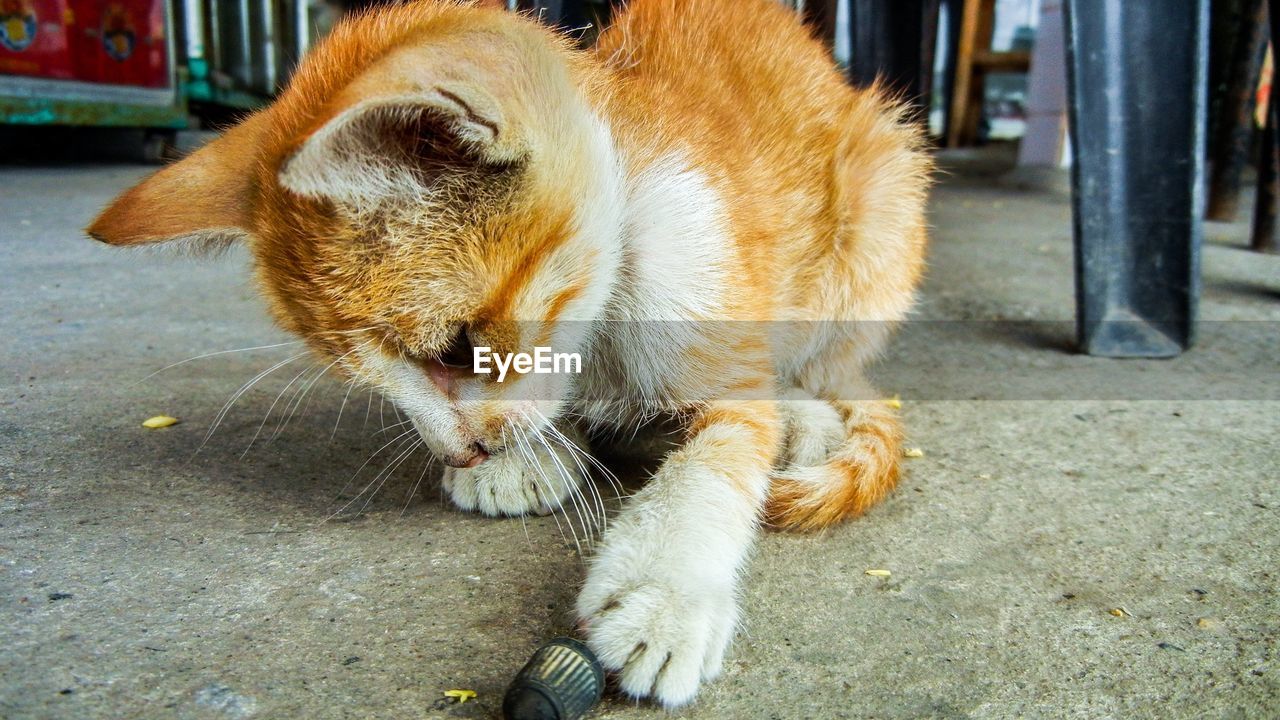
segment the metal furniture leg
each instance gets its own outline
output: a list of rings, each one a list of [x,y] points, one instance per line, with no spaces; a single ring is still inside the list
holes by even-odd
[[[1191,346],[1200,287],[1199,266],[1202,220],[1208,20],[1208,0],[1145,0],[1136,3],[1111,0],[1069,0],[1066,7],[1071,131],[1074,159],[1072,175],[1076,269],[1078,340],[1084,353],[1113,357],[1170,357]]]
[[[1280,243],[1277,238],[1277,232],[1280,228],[1277,215],[1280,210],[1280,135],[1277,131],[1277,111],[1273,104],[1268,113],[1266,128],[1263,132],[1261,154],[1258,172],[1258,183],[1251,237],[1251,248],[1258,252],[1280,253]]]

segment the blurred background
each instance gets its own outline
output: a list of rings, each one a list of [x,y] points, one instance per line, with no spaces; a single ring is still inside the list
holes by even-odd
[[[1139,3],[1097,0],[778,0],[796,9],[856,85],[880,80],[913,106],[938,149],[1002,175],[1035,186],[1073,183],[1077,344],[1085,353],[1110,356],[1170,357],[1188,348],[1195,340],[1202,220],[1235,221],[1243,189],[1257,178],[1250,244],[1255,250],[1275,253],[1280,163],[1271,105],[1270,17],[1267,0],[1161,0]],[[101,159],[157,162],[172,159],[271,99],[287,83],[301,56],[346,14],[397,0],[0,0],[0,163]],[[478,0],[534,15],[588,45],[624,0]]]
[[[268,101],[287,82],[300,56],[342,16],[389,0],[3,0],[0,6],[0,119],[4,124],[148,128],[158,140],[148,150],[163,150],[162,140],[177,130],[215,128]],[[1042,10],[1040,0],[985,0],[977,3],[977,26],[963,29],[962,2],[927,0],[919,6],[925,17],[915,21],[933,47],[921,48],[919,78],[910,81],[926,92],[930,132],[951,145],[1021,138],[1027,131],[1028,67],[1043,13],[1049,16],[1050,32],[1061,34],[1061,3],[1050,0]],[[608,0],[557,0],[519,3],[496,0],[490,3],[529,11],[578,35],[585,45],[607,23],[612,9]],[[850,2],[783,0],[807,15],[831,46],[837,62],[850,66],[853,36],[838,29],[850,23]],[[973,88],[953,112],[954,79],[959,69]],[[953,114],[963,126],[948,139]],[[963,58],[956,53],[960,42],[970,43]]]

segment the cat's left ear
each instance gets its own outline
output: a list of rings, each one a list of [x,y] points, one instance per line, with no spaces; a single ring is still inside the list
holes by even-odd
[[[96,240],[114,245],[137,245],[179,240],[192,241],[197,248],[220,247],[246,235],[265,116],[261,114],[251,117],[194,153],[154,174],[117,198],[86,230]]]

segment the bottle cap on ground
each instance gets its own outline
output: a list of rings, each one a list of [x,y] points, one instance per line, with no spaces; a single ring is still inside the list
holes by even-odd
[[[587,713],[602,697],[605,679],[603,669],[596,657],[586,645],[572,638],[560,637],[552,640],[543,645],[519,672],[508,689],[503,702],[503,712],[505,720],[577,720]]]

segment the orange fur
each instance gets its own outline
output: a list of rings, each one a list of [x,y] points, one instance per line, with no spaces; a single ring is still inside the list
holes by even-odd
[[[931,166],[918,132],[880,88],[851,89],[793,13],[772,0],[633,0],[588,52],[527,17],[467,2],[418,0],[346,20],[312,51],[277,101],[203,149],[125,193],[88,228],[92,237],[121,246],[185,238],[208,243],[247,237],[261,284],[278,321],[353,379],[381,389],[410,416],[427,446],[451,466],[442,482],[459,506],[498,515],[551,509],[574,498],[571,459],[556,456],[581,418],[606,427],[668,413],[685,421],[685,439],[635,500],[609,535],[577,606],[606,667],[622,671],[621,688],[678,706],[716,672],[736,619],[734,584],[760,517],[779,527],[814,530],[863,513],[898,481],[902,431],[897,417],[863,381],[862,371],[908,312],[925,263],[925,197]],[[485,345],[502,354],[530,350],[540,344],[585,351],[582,378],[511,377],[506,383],[458,368],[457,355]]]
[[[415,354],[430,354],[457,321],[482,330],[516,319],[557,319],[585,278],[569,278],[551,297],[542,317],[518,309],[521,292],[569,231],[569,218],[555,200],[566,192],[563,178],[535,172],[519,189],[500,188],[482,197],[481,222],[410,223],[381,231],[422,232],[438,239],[409,250],[362,241],[370,231],[323,199],[300,198],[280,188],[275,175],[308,138],[362,98],[394,94],[421,85],[399,70],[412,57],[429,67],[457,61],[499,92],[506,142],[555,142],[554,132],[537,133],[559,94],[579,91],[611,127],[631,173],[669,152],[680,152],[714,181],[731,228],[733,283],[744,290],[728,294],[719,318],[760,321],[893,323],[903,316],[922,271],[924,246],[923,200],[929,166],[916,133],[877,88],[853,90],[838,76],[821,47],[775,3],[752,3],[749,10],[730,0],[637,0],[603,33],[592,53],[576,53],[564,40],[524,19],[491,9],[420,1],[342,23],[308,58],[278,102],[198,153],[124,194],[88,231],[109,243],[128,244],[186,237],[252,236],[259,274],[281,322],[329,355],[351,351],[348,332],[382,327],[393,344]],[[818,528],[865,510],[897,480],[900,430],[893,416],[843,407],[850,446],[824,466],[830,481],[819,489],[780,474],[775,480],[768,515],[778,526]],[[802,359],[780,378],[820,397],[840,399],[842,378],[857,377],[862,363],[878,350],[883,330],[869,326],[865,334],[855,330],[820,357]],[[725,331],[694,350],[701,361],[682,384],[705,390],[675,401],[697,403],[743,380],[730,377],[745,364],[727,354],[762,340]],[[570,144],[556,170],[572,175],[581,164]],[[495,330],[493,339],[514,350],[521,339]],[[444,291],[425,296],[411,288],[431,283]],[[528,70],[514,80],[503,75],[513,65]],[[535,108],[537,92],[550,94],[553,100]],[[503,150],[518,158],[521,147]]]
[[[930,166],[917,131],[903,123],[903,109],[886,100],[879,88],[851,89],[833,69],[823,47],[805,36],[802,27],[781,17],[788,12],[774,3],[753,3],[749,11],[735,2],[638,1],[599,40],[595,53],[620,76],[611,104],[622,137],[654,155],[672,147],[688,148],[724,185],[741,261],[743,305],[730,311],[734,318],[803,321],[850,321],[875,325],[900,320],[921,277],[925,245],[924,200]],[[863,512],[889,492],[898,480],[901,430],[890,412],[859,410],[864,403],[846,403],[845,414],[867,417],[846,422],[847,446],[822,467],[823,483],[803,483],[782,473],[774,478],[767,516],[774,525],[795,529],[816,529]],[[879,349],[879,342],[850,337],[847,346],[808,361],[823,366],[817,372],[807,368],[791,379],[818,397],[841,398],[845,380],[859,377],[862,364]]]

